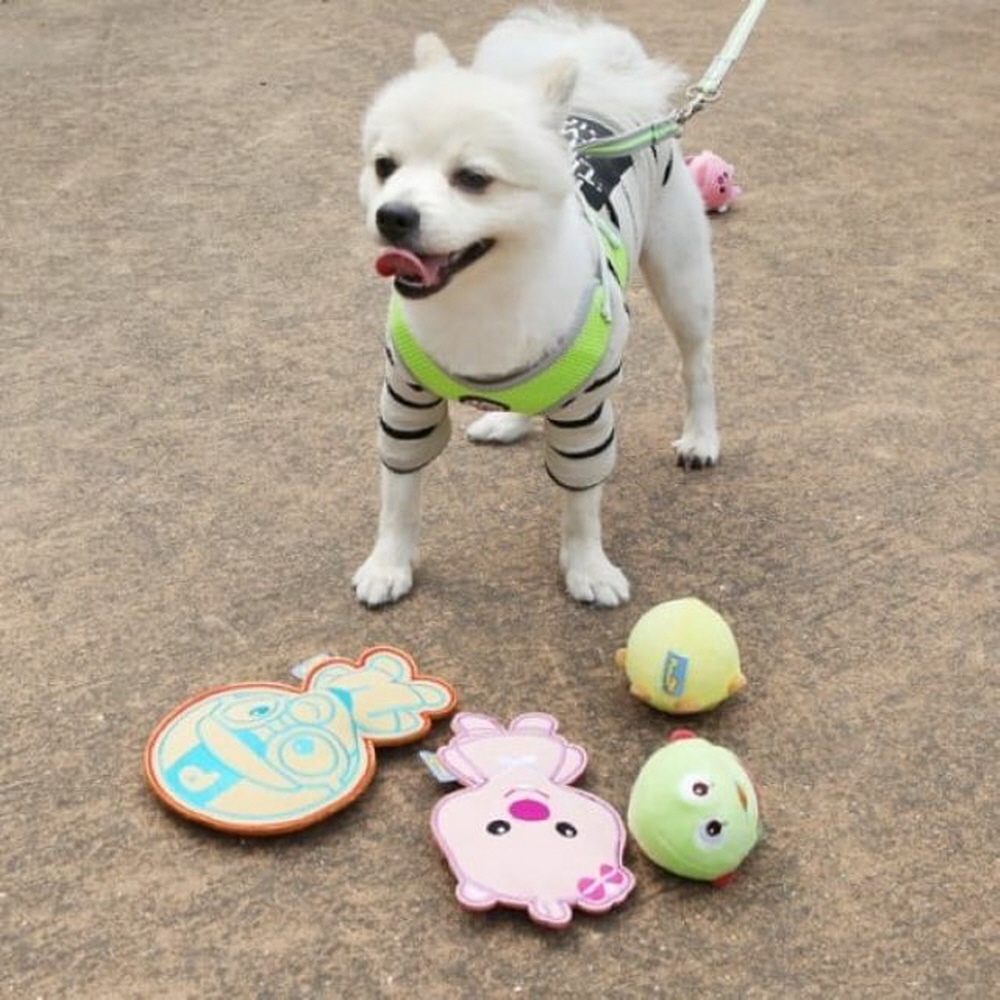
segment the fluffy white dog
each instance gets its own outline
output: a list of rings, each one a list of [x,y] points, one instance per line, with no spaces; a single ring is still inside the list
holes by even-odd
[[[381,510],[375,547],[352,579],[359,600],[373,606],[397,600],[411,589],[417,550],[422,469],[446,446],[450,432],[448,401],[467,401],[489,410],[468,429],[474,442],[512,442],[526,435],[534,415],[543,417],[546,470],[565,492],[560,558],[568,591],[578,600],[611,607],[629,599],[628,580],[603,552],[600,517],[602,484],[615,464],[615,434],[610,393],[618,383],[629,320],[623,293],[636,263],[679,344],[687,404],[682,433],[674,445],[678,463],[688,469],[712,465],[719,457],[710,345],[714,290],[709,233],[701,198],[673,141],[607,160],[574,152],[585,141],[637,128],[664,116],[681,75],[648,57],[632,34],[599,20],[582,22],[563,14],[522,11],[499,23],[481,41],[471,67],[459,67],[437,35],[422,35],[415,44],[415,68],[387,84],[371,106],[362,131],[365,162],[359,185],[368,227],[381,246],[375,266],[394,282],[386,345],[386,375],[380,401]]]

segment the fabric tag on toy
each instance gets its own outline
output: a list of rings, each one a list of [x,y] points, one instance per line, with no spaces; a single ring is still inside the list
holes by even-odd
[[[446,769],[437,756],[435,752],[424,750],[418,751],[418,756],[431,775],[439,784],[446,785],[453,785],[458,783],[458,779],[450,772]]]
[[[376,772],[374,747],[416,741],[427,733],[435,719],[452,713],[457,701],[454,690],[443,680],[419,674],[412,658],[401,650],[382,645],[365,651],[356,661],[320,654],[293,668],[300,684],[257,682],[227,685],[198,694],[173,710],[156,726],[145,748],[145,772],[153,792],[169,808],[191,820],[222,831],[246,835],[274,835],[306,827],[346,807],[364,791]]]

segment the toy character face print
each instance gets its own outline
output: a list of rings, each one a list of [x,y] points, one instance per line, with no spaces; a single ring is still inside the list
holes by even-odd
[[[375,647],[356,661],[322,655],[304,663],[302,687],[278,683],[235,684],[205,692],[184,703],[163,719],[150,738],[146,751],[146,775],[155,794],[170,808],[195,821],[221,830],[243,834],[275,834],[304,827],[343,808],[363,792],[375,773],[375,745],[396,744],[418,739],[431,727],[432,720],[453,710],[456,695],[444,682],[418,674],[408,654],[390,647]]]
[[[525,909],[534,921],[554,927],[567,925],[575,907],[594,913],[604,912],[623,901],[634,886],[633,874],[623,866],[624,828],[620,817],[607,802],[569,785],[586,767],[586,753],[557,734],[556,719],[541,713],[519,716],[507,728],[488,716],[460,713],[453,722],[454,738],[437,753],[441,764],[466,787],[443,798],[433,810],[432,831],[457,880],[456,898],[470,910],[483,910],[502,905]]]

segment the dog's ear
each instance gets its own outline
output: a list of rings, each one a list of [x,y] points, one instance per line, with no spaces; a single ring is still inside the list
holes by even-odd
[[[456,63],[443,40],[437,35],[433,33],[424,33],[417,37],[414,47],[414,56],[416,69],[425,69],[435,66],[454,66]]]
[[[578,64],[572,57],[564,56],[557,59],[547,67],[542,75],[541,82],[542,95],[547,104],[551,107],[555,121],[560,125],[565,117],[578,78]]]

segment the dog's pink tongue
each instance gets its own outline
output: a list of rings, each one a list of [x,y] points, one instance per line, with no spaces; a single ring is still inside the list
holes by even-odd
[[[445,255],[421,257],[403,248],[390,247],[381,251],[376,260],[375,265],[377,273],[384,277],[400,277],[407,281],[425,286],[432,286],[438,282],[441,271],[447,260]]]

